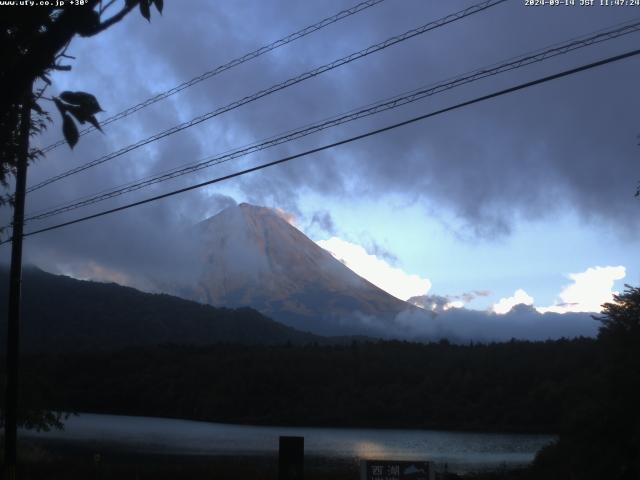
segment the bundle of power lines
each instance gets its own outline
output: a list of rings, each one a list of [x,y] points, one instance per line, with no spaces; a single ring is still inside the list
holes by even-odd
[[[399,94],[312,124],[305,125],[251,144],[120,185],[65,203],[26,214],[25,223],[52,217],[129,193],[263,150],[299,139],[318,132],[397,108],[463,85],[539,62],[640,31],[640,18],[515,57],[408,92]],[[417,27],[328,63],[307,71],[199,116],[35,184],[26,189],[30,193],[104,163],[144,146],[199,124],[247,104],[410,39],[498,6],[508,0],[486,0]],[[476,103],[638,55],[640,50],[634,50],[540,78],[402,121],[293,155],[121,206],[28,232],[24,237],[59,228],[162,199],[306,156],[388,131]],[[190,80],[128,108],[101,122],[104,126],[126,118],[134,113],[234,67],[249,61],[381,3],[386,0],[367,0],[208,71]],[[46,153],[65,143],[61,140],[41,149]],[[80,131],[81,136],[92,132],[96,128],[90,127]]]

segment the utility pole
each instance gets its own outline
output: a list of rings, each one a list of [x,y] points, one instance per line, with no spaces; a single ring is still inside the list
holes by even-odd
[[[27,169],[29,153],[29,138],[31,122],[31,106],[32,86],[31,83],[22,100],[19,134],[19,146],[16,169],[16,179],[13,222],[12,227],[12,244],[9,289],[8,325],[7,336],[6,363],[7,380],[5,402],[5,442],[4,457],[7,480],[16,480],[17,471],[17,422],[19,366],[19,338],[22,272],[22,251]]]

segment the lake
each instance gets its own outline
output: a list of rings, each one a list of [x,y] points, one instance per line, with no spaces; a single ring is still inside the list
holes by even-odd
[[[160,418],[89,414],[82,414],[68,418],[62,431],[41,432],[19,431],[22,437],[83,443],[98,443],[126,449],[131,452],[186,455],[275,455],[278,448],[278,437],[282,435],[304,436],[305,440],[305,454],[330,459],[383,459],[432,460],[441,467],[446,463],[451,471],[462,471],[510,468],[525,465],[532,461],[536,452],[556,438],[550,435],[476,433],[427,430],[340,428],[249,426]]]

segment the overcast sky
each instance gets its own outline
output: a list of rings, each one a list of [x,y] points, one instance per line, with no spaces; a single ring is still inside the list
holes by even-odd
[[[638,93],[640,58],[633,58],[422,121],[394,131],[156,203],[29,238],[25,245],[25,259],[51,271],[131,283],[144,288],[147,277],[178,271],[182,251],[189,249],[189,227],[229,205],[245,201],[290,212],[294,224],[357,271],[400,298],[434,295],[450,299],[452,305],[502,313],[517,303],[532,304],[541,311],[591,311],[626,284],[640,285],[640,200],[633,197],[640,177],[640,97]],[[39,210],[256,141],[515,56],[640,17],[640,7],[526,7],[523,0],[513,0],[409,40],[269,96],[35,192],[28,197],[27,212]],[[164,16],[154,15],[149,25],[137,12],[95,39],[75,39],[70,48],[73,71],[55,74],[52,93],[80,89],[96,94],[107,116],[350,6],[356,1],[239,0],[190,2],[166,2]],[[105,128],[105,133],[83,136],[75,150],[60,147],[28,171],[30,185],[323,64],[469,6],[473,1],[389,0],[184,91]],[[299,152],[530,80],[636,48],[640,35],[636,33],[468,85],[389,112],[373,116],[91,207],[28,225],[32,230]],[[36,143],[46,145],[60,137],[60,120],[54,112],[55,123]]]

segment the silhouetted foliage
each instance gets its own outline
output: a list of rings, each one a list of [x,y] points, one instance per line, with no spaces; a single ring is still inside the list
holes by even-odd
[[[91,37],[100,33],[117,23],[137,6],[145,19],[150,20],[150,6],[154,5],[160,13],[163,7],[163,0],[128,0],[116,1],[84,0],[80,6],[71,2],[58,6],[52,1],[49,6],[4,5],[0,18],[0,57],[2,61],[0,72],[0,160],[0,183],[6,188],[8,177],[15,173],[19,138],[20,110],[23,103],[28,101],[33,111],[31,126],[31,135],[41,132],[51,119],[41,104],[43,100],[53,101],[62,116],[62,131],[69,145],[73,147],[78,141],[78,131],[75,121],[83,124],[87,122],[99,128],[98,122],[95,116],[101,109],[95,97],[85,92],[62,92],[59,97],[48,98],[43,95],[51,82],[50,73],[55,70],[62,71],[71,70],[71,66],[62,62],[74,59],[65,52],[74,36]],[[40,156],[42,152],[31,148],[29,156],[30,162]],[[11,200],[11,196],[0,196],[0,204]],[[36,80],[40,80],[36,91],[31,91]],[[118,10],[111,15],[107,14],[114,6]]]
[[[589,394],[575,404],[574,413],[566,424],[557,444],[544,450],[536,461],[535,473],[549,479],[564,478],[628,480],[640,478],[640,413],[638,407],[640,403],[640,289],[627,286],[624,293],[614,296],[614,302],[604,304],[602,314],[595,318],[601,322],[597,345],[599,350],[600,363],[599,374],[593,378]]]

